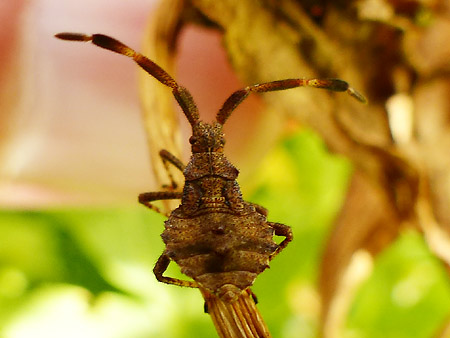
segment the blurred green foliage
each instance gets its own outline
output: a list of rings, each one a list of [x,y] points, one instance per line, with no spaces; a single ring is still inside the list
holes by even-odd
[[[216,336],[210,317],[203,313],[203,301],[198,291],[158,283],[152,273],[153,265],[164,248],[160,235],[163,229],[163,217],[140,206],[111,209],[32,211],[0,211],[0,337],[10,338],[95,337],[122,338],[164,337],[171,338]],[[270,220],[284,223],[293,227],[295,238],[285,251],[271,263],[271,268],[258,277],[253,289],[260,301],[259,307],[274,337],[316,337],[320,310],[316,283],[321,254],[329,229],[343,201],[351,169],[345,159],[329,155],[320,140],[310,132],[305,131],[286,138],[266,158],[247,186],[255,187],[251,192],[242,187],[245,198],[268,208]],[[373,274],[362,286],[352,304],[345,333],[349,337],[431,337],[450,315],[450,286],[448,274],[438,260],[432,256],[418,233],[407,231],[376,259]],[[181,276],[177,267],[172,264],[167,274]]]

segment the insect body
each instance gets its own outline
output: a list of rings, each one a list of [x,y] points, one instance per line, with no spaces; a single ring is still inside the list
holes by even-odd
[[[269,262],[293,239],[291,228],[287,225],[266,221],[267,211],[263,207],[243,200],[236,178],[239,172],[228,160],[223,153],[224,142],[223,125],[236,107],[252,92],[264,92],[308,86],[336,91],[345,91],[364,103],[364,97],[352,88],[344,81],[337,79],[290,79],[253,85],[234,92],[226,101],[217,114],[215,122],[210,124],[200,120],[198,110],[188,90],[178,85],[175,80],[154,62],[114,39],[97,33],[91,36],[73,33],[60,33],[55,36],[63,40],[80,41],[90,41],[98,46],[132,58],[143,69],[162,83],[172,89],[172,93],[182,109],[192,128],[192,135],[189,140],[192,150],[192,155],[189,162],[186,166],[174,156],[165,150],[160,151],[160,155],[165,165],[170,163],[183,172],[185,180],[183,191],[162,191],[139,194],[139,202],[153,209],[158,209],[151,203],[158,200],[181,199],[181,205],[172,211],[165,223],[165,229],[161,236],[167,246],[155,265],[154,272],[157,279],[162,282],[189,287],[200,287],[216,295],[226,302],[234,302],[242,292],[252,285],[256,277],[269,266]],[[172,259],[180,266],[182,272],[194,280],[189,281],[172,278],[163,275]],[[274,234],[286,238],[278,245],[273,239]],[[172,188],[177,186],[172,181]]]
[[[198,120],[193,125],[193,136],[189,139],[192,146],[192,156],[187,166],[183,168],[185,183],[181,198],[181,205],[173,211],[166,222],[162,238],[166,245],[166,249],[159,259],[154,270],[156,277],[163,282],[192,287],[199,286],[215,294],[225,301],[234,302],[242,291],[252,285],[257,275],[267,268],[270,260],[293,239],[290,227],[282,224],[267,222],[265,208],[243,201],[237,180],[238,171],[223,154],[224,139],[221,123],[208,124]],[[193,278],[195,282],[184,281],[162,276],[171,259],[180,266],[183,273]],[[144,193],[139,196],[140,203],[147,204],[162,197],[157,193]],[[278,246],[273,240],[274,234],[286,237]]]

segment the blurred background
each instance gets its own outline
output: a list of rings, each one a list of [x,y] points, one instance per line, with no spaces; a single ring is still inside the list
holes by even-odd
[[[225,126],[227,140],[226,155],[240,170],[239,182],[245,199],[267,207],[270,221],[291,225],[295,239],[256,281],[253,290],[259,298],[258,306],[274,337],[450,337],[449,222],[450,170],[449,162],[450,66],[450,5],[447,1],[379,0],[343,1],[257,1],[157,0],[107,1],[4,0],[1,4],[0,107],[0,336],[8,338],[35,337],[212,337],[216,334],[209,316],[203,313],[203,301],[199,291],[158,284],[151,269],[164,248],[161,238],[164,217],[136,204],[139,192],[154,191],[167,180],[154,154],[166,147],[187,161],[189,127],[171,99],[169,90],[150,78],[146,80],[130,60],[88,44],[59,41],[52,36],[60,31],[109,34],[151,57],[191,91],[205,120],[210,121],[230,93],[248,84],[294,77],[341,77],[368,97],[369,105],[361,105],[346,94],[304,88],[250,97],[237,109]],[[171,265],[167,274],[182,277],[177,267]]]

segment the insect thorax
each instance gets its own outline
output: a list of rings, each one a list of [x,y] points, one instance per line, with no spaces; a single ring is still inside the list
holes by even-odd
[[[232,165],[222,152],[203,152],[201,153],[196,153],[192,154],[191,158],[184,171],[185,180],[190,181],[200,179],[206,176],[217,176],[229,180],[235,180],[239,173],[238,169]]]

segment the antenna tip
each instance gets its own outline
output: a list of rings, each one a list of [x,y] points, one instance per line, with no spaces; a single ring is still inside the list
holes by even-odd
[[[84,34],[79,33],[75,33],[64,32],[53,35],[57,38],[62,40],[73,41],[88,41],[92,40],[92,37]]]
[[[364,95],[363,95],[353,88],[352,87],[348,87],[347,92],[349,95],[353,97],[359,101],[364,104],[367,104],[368,102]]]

